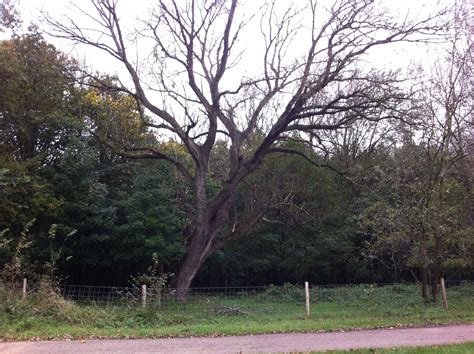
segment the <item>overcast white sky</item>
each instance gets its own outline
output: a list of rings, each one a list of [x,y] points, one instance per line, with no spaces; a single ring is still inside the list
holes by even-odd
[[[60,20],[65,19],[65,13],[86,27],[91,25],[91,21],[73,11],[75,5],[93,15],[90,0],[18,0],[20,13],[25,24],[38,23],[41,30],[44,26],[40,23],[41,11],[49,12],[50,17]],[[367,63],[368,67],[389,68],[403,68],[408,66],[411,62],[427,64],[435,57],[436,48],[425,44],[409,44],[403,43],[375,49],[370,56],[366,58],[371,63]],[[73,47],[70,42],[46,36],[47,40],[55,45],[58,49],[79,59],[84,59],[87,64],[95,70],[111,74],[116,74],[123,79],[124,66],[105,53],[90,47],[82,46]],[[442,8],[454,4],[455,0],[376,0],[377,6],[385,8],[396,17],[403,19],[407,16],[417,18],[424,18]],[[262,52],[262,41],[258,42],[258,27],[245,33],[241,38],[242,46],[249,54],[240,64],[239,68],[227,75],[225,80],[230,88],[235,89],[241,79],[241,75],[254,76],[261,59],[256,59],[257,54]],[[154,0],[118,0],[118,12],[121,20],[122,28],[132,30],[137,27],[137,18],[146,18],[149,10],[153,6]],[[244,12],[249,13],[265,0],[240,0]],[[306,39],[299,36],[290,55],[307,48]],[[147,44],[141,44],[137,52],[143,60],[150,52],[151,48],[147,48]],[[276,0],[281,8],[285,8],[292,2],[289,0]],[[334,0],[319,0],[319,4],[328,7]],[[303,0],[293,0],[298,5],[303,4]],[[134,54],[136,50],[132,47],[129,52]],[[8,35],[0,33],[0,39]]]
[[[48,12],[52,17],[60,19],[66,14],[74,16],[72,3],[84,9],[90,9],[90,0],[18,0],[22,18],[26,24],[33,22],[39,23],[41,17],[40,10]],[[378,0],[379,4],[400,17],[405,17],[408,13],[412,16],[424,16],[444,6],[454,3],[455,0]],[[64,52],[72,54],[76,57],[85,59],[87,63],[98,70],[112,73],[122,70],[121,64],[115,62],[106,55],[90,48],[86,48],[82,46],[73,48],[69,42],[52,38],[47,39]],[[425,55],[427,49],[419,45],[415,46],[401,45],[375,52],[372,59],[384,65],[406,66],[412,60],[418,61]],[[119,12],[123,26],[132,29],[136,24],[136,19],[146,17],[148,10],[153,6],[154,0],[119,0]],[[263,3],[263,0],[242,0],[243,9],[247,10],[259,3]],[[246,40],[246,47],[251,52],[258,52],[257,48],[252,48],[252,45],[259,46],[255,40]],[[287,0],[279,0],[278,2],[283,8],[292,2]],[[320,5],[331,4],[332,0],[320,0]]]

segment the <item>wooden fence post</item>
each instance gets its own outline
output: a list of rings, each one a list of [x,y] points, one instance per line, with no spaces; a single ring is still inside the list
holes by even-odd
[[[141,299],[142,307],[146,307],[147,288],[147,287],[144,283],[142,286],[142,294]]]
[[[449,309],[448,308],[447,296],[446,291],[444,277],[441,277],[440,279],[442,295],[443,303],[445,309]]]
[[[22,299],[25,299],[26,298],[27,284],[27,278],[23,278],[23,282],[22,295]]]
[[[309,287],[309,283],[307,282],[305,282],[305,286],[306,304],[306,310],[307,318],[310,318],[311,315],[310,310],[310,298]]]

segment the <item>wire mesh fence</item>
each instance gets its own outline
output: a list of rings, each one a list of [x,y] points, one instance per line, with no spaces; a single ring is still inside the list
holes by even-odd
[[[124,287],[89,286],[87,285],[59,285],[58,289],[61,295],[66,299],[82,303],[118,303],[128,294],[134,290],[132,288]]]
[[[178,311],[183,310],[194,312],[201,312],[206,311],[224,315],[270,313],[300,314],[305,313],[305,290],[303,286],[285,284],[281,286],[211,287],[191,288],[184,301],[177,300],[178,290],[171,288],[162,288],[150,286],[144,287],[115,287],[72,285],[63,284],[57,289],[64,298],[80,304],[124,306],[132,307],[139,306],[158,309],[162,311]],[[379,284],[323,285],[314,285],[310,287],[310,303],[331,303],[358,306],[368,304],[384,306],[385,301],[406,303],[419,301],[420,283],[377,283]],[[474,284],[468,280],[450,280],[445,283],[449,291],[454,295],[458,293],[474,295]]]
[[[134,301],[138,304],[142,303],[144,292],[143,287],[111,287],[97,286],[75,285],[59,285],[58,288],[62,296],[67,299],[79,302],[100,303],[117,303],[130,301]],[[214,298],[247,297],[263,293],[273,287],[263,286],[253,286],[251,287],[211,287],[191,288],[186,297],[185,302],[197,302]],[[146,301],[150,301],[154,299],[161,299],[162,303],[170,302],[178,297],[178,290],[173,288],[158,288],[151,286],[146,286]]]
[[[390,299],[403,297],[408,298],[413,294],[421,295],[421,283],[406,283],[382,283],[360,284],[334,285],[316,285],[311,287],[313,296],[311,301],[325,301],[329,302],[342,301],[354,301],[352,300],[372,302],[377,301],[382,302]],[[470,289],[474,289],[473,281],[469,280],[447,280],[445,283],[446,288],[455,292],[459,290],[466,291]],[[434,283],[439,289],[440,283],[428,282],[427,286],[430,290]]]
[[[24,298],[19,289],[8,282],[0,282],[0,313],[14,321],[25,317],[24,323],[29,324],[29,319],[37,318],[40,324],[52,321],[73,326],[87,326],[104,329],[108,333],[115,333],[116,328],[121,333],[154,333],[159,336],[176,335],[208,335],[216,333],[240,334],[255,331],[282,331],[349,328],[382,325],[449,322],[453,320],[468,321],[472,319],[474,304],[474,284],[470,281],[447,281],[449,309],[443,309],[440,299],[437,304],[426,302],[421,298],[421,288],[419,283],[336,285],[314,285],[308,289],[310,302],[307,309],[305,287],[294,285],[211,288],[192,288],[184,302],[178,300],[176,289],[153,287],[150,283],[146,288],[141,284],[125,287],[90,286],[69,284],[56,285],[47,279],[40,281],[28,283],[28,292]]]
[[[149,286],[145,288],[139,287],[110,287],[67,285],[59,285],[58,290],[65,299],[74,301],[81,304],[124,306],[145,306],[149,308],[156,308],[163,311],[178,311],[184,309],[188,312],[199,312],[206,311],[224,315],[271,312],[276,313],[280,311],[291,312],[300,312],[305,300],[303,287],[288,285],[283,287],[269,286],[234,287],[211,287],[191,288],[184,301],[178,299],[178,290],[171,288],[162,289]]]
[[[217,315],[246,315],[257,318],[267,318],[271,316],[279,318],[305,318],[307,309],[305,287],[288,283],[283,285],[224,287],[211,287],[191,288],[184,301],[179,301],[177,289],[155,287],[151,285],[122,287],[96,286],[65,284],[58,285],[54,289],[55,294],[78,305],[120,309],[142,309],[160,314],[164,318],[172,318],[178,322],[182,319],[176,317],[183,316],[187,318],[213,318]],[[394,308],[405,308],[421,306],[421,285],[417,283],[379,283],[375,284],[327,285],[314,285],[309,288],[310,307],[321,317],[327,311],[331,312],[338,308],[350,308],[359,311],[383,309],[386,304],[392,304]],[[447,280],[448,297],[459,302],[474,297],[474,283],[469,280]],[[40,287],[28,284],[28,297],[33,297],[40,291]]]

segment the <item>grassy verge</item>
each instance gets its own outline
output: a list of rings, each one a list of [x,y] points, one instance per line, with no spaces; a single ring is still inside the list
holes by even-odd
[[[25,300],[4,296],[0,310],[0,338],[8,340],[99,337],[120,338],[235,335],[263,333],[290,332],[386,327],[393,327],[474,322],[474,285],[450,288],[449,293],[450,305],[449,310],[444,310],[440,304],[425,304],[419,299],[416,287],[411,286],[374,288],[369,286],[361,287],[348,287],[328,290],[320,289],[316,295],[319,301],[312,304],[312,319],[305,318],[304,302],[298,291],[290,291],[274,288],[264,294],[227,297],[201,297],[185,305],[173,303],[165,304],[161,310],[153,306],[143,309],[138,306],[114,305],[82,305],[67,301],[55,294],[39,293]],[[222,308],[235,310],[230,314]]]
[[[351,353],[358,354],[425,354],[430,354],[434,353],[439,354],[455,354],[474,353],[474,342],[468,342],[468,343],[448,345],[443,345],[420,347],[411,347],[383,349],[379,348],[372,349],[354,350],[350,350]],[[326,353],[336,354],[337,353],[347,353],[347,351],[327,351]]]

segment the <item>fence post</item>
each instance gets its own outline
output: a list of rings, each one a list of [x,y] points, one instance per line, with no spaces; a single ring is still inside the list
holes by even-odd
[[[23,282],[22,295],[22,299],[25,299],[26,298],[27,284],[27,278],[23,278]]]
[[[310,298],[309,287],[309,283],[307,282],[305,282],[305,286],[306,304],[306,310],[307,318],[310,318],[311,315],[310,310]]]
[[[448,308],[447,296],[446,291],[444,277],[441,277],[440,279],[442,294],[443,304],[445,309],[449,309]]]
[[[141,290],[142,288],[142,294],[141,299],[142,307],[146,307],[146,302],[147,290],[147,286],[144,284],[143,283]]]

